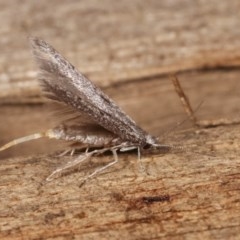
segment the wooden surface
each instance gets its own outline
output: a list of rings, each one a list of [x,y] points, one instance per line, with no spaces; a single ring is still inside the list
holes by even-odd
[[[98,176],[80,187],[81,179],[98,167],[111,160],[111,156],[105,155],[94,158],[74,171],[49,183],[45,183],[46,178],[58,165],[73,157],[68,156],[57,157],[56,151],[65,149],[62,143],[44,140],[19,145],[0,154],[1,163],[0,168],[1,183],[0,188],[0,239],[183,239],[238,239],[240,231],[240,158],[240,135],[239,124],[206,129],[195,129],[188,121],[177,129],[171,130],[180,121],[186,118],[180,102],[168,77],[171,72],[177,72],[183,87],[194,108],[204,101],[201,107],[196,113],[199,119],[239,119],[240,104],[240,60],[239,1],[132,1],[38,1],[0,1],[1,36],[0,49],[0,145],[15,138],[51,127],[54,123],[36,81],[36,67],[33,63],[27,41],[27,35],[38,35],[53,45],[115,100],[131,116],[144,128],[161,139],[165,143],[185,146],[185,151],[176,150],[165,154],[146,154],[141,157],[146,172],[139,172],[136,153],[119,154],[120,162],[104,174]]]

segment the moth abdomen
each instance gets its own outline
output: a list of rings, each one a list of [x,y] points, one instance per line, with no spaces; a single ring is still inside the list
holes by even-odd
[[[48,136],[51,138],[67,141],[75,143],[79,143],[79,146],[82,145],[86,147],[90,146],[94,148],[95,147],[104,147],[108,146],[109,147],[114,146],[122,142],[122,140],[110,132],[106,131],[106,130],[99,127],[98,130],[95,126],[91,128],[92,127],[87,127],[75,125],[70,126],[64,125],[63,124],[59,126],[52,129],[48,130]],[[86,128],[88,129],[86,132]]]

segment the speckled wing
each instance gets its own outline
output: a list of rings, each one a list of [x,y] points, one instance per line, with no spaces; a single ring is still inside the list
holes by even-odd
[[[146,141],[146,132],[136,125],[136,123],[128,116],[106,95],[88,79],[84,75],[79,72],[51,46],[44,41],[38,38],[30,38],[34,56],[40,69],[39,75],[39,79],[47,97],[59,102],[64,103],[75,111],[88,117],[89,121],[92,121],[118,136],[125,141],[129,141],[133,143],[144,144]]]

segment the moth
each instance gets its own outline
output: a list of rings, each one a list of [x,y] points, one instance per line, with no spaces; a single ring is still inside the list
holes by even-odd
[[[43,40],[35,37],[30,38],[33,55],[38,66],[38,78],[43,91],[46,97],[54,101],[64,109],[66,119],[56,127],[41,133],[37,133],[14,140],[1,147],[1,151],[20,143],[44,137],[67,141],[73,143],[79,148],[93,149],[92,150],[83,152],[79,156],[56,169],[46,180],[50,181],[56,177],[56,175],[85,161],[94,155],[98,155],[110,150],[113,154],[114,160],[106,165],[95,170],[94,172],[87,176],[85,180],[103,171],[118,162],[118,157],[117,152],[129,151],[134,149],[138,151],[138,157],[140,160],[140,153],[146,149],[154,150],[159,149],[167,149],[172,146],[160,144],[157,138],[148,133],[136,124],[134,120],[127,115],[119,106],[91,81],[80,72],[49,44]]]

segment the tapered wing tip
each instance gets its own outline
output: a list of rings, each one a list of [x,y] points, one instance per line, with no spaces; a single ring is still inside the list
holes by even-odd
[[[31,47],[32,47],[33,50],[36,49],[44,51],[43,50],[50,47],[49,44],[40,38],[33,36],[29,36],[31,37],[28,37],[29,42]]]
[[[28,39],[29,42],[32,47],[34,47],[40,45],[41,45],[41,41],[44,41],[39,38],[34,36],[29,36]]]

